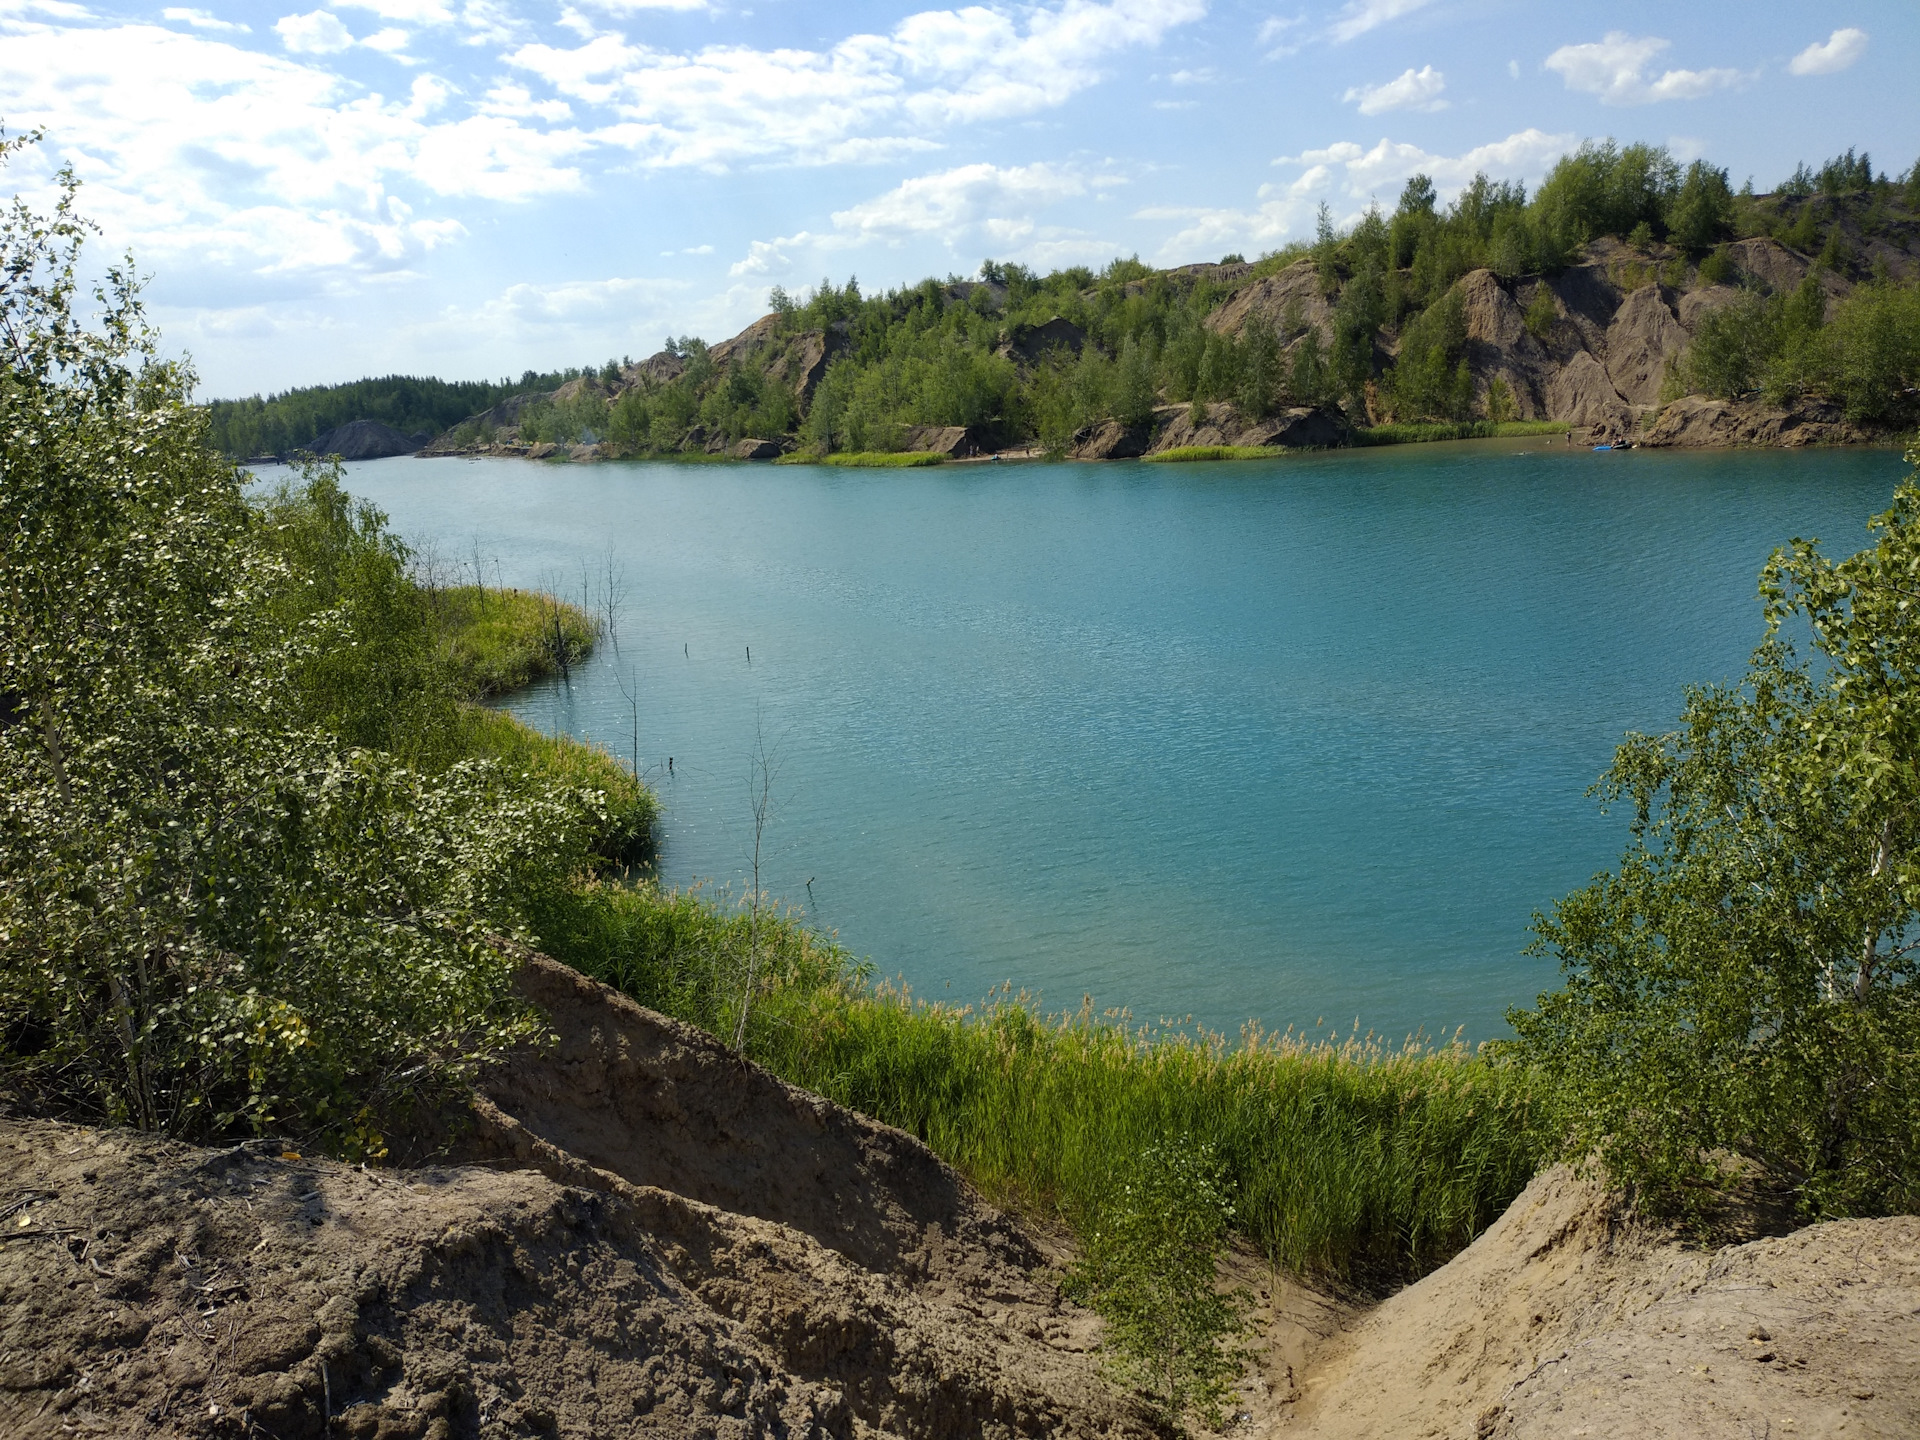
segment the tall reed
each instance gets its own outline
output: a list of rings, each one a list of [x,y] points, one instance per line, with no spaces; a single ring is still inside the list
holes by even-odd
[[[1212,1145],[1231,1180],[1237,1227],[1282,1268],[1380,1286],[1420,1274],[1466,1246],[1526,1184],[1544,1152],[1545,1100],[1531,1071],[1493,1063],[1461,1046],[1271,1035],[1250,1026],[1234,1045],[1217,1036],[1155,1031],[1091,1009],[1051,1017],[1005,990],[977,1010],[922,1003],[898,986],[872,985],[840,947],[788,916],[763,917],[747,1053],[786,1079],[916,1135],[999,1202],[1083,1229],[1099,1216],[1148,1151]],[[731,1040],[747,973],[748,917],[739,904],[706,893],[596,884],[555,900],[533,925],[549,953],[653,1006]]]
[[[1495,1218],[1530,1178],[1542,1153],[1543,1098],[1530,1072],[1489,1062],[1460,1045],[1385,1044],[1374,1038],[1316,1039],[1246,1029],[1235,1046],[1218,1036],[1157,1032],[1088,1010],[1048,1017],[1006,992],[978,1012],[922,1003],[899,989],[840,985],[778,997],[756,1037],[756,1057],[786,1078],[914,1133],[999,1200],[1085,1225],[1151,1147],[1211,1145],[1225,1163],[1235,1191],[1236,1224],[1277,1266],[1373,1284],[1407,1279],[1445,1261]]]

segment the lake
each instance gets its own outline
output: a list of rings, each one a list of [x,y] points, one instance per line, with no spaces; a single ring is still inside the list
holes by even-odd
[[[349,465],[349,484],[446,571],[479,563],[488,582],[603,593],[609,559],[625,581],[616,637],[571,676],[510,701],[526,722],[632,752],[663,800],[661,878],[741,887],[753,855],[753,755],[771,756],[771,814],[761,839],[763,885],[923,996],[972,1003],[1006,982],[1053,1009],[1095,1005],[1234,1031],[1243,1023],[1497,1035],[1504,1010],[1557,983],[1553,962],[1523,955],[1530,915],[1616,860],[1626,831],[1585,796],[1624,731],[1669,728],[1688,682],[1736,678],[1762,632],[1754,578],[1772,548],[1801,535],[1853,552],[1905,468],[1898,452],[1596,454],[1515,441],[1399,447],[1226,464],[974,465],[905,470],[640,463],[558,467],[515,460],[398,459]]]

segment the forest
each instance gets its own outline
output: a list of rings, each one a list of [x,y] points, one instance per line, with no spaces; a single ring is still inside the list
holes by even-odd
[[[230,455],[278,450],[345,418],[387,418],[399,428],[433,419],[451,445],[597,442],[603,456],[714,452],[743,437],[778,437],[810,454],[907,450],[915,427],[976,427],[997,444],[1029,443],[1054,453],[1103,420],[1139,426],[1159,407],[1228,404],[1254,420],[1287,406],[1339,406],[1356,425],[1515,419],[1513,397],[1502,379],[1478,388],[1468,371],[1463,276],[1484,268],[1505,281],[1557,273],[1603,239],[1626,247],[1620,286],[1737,287],[1737,297],[1705,318],[1664,393],[1832,399],[1858,424],[1892,427],[1908,419],[1920,370],[1920,292],[1866,253],[1879,241],[1907,255],[1920,248],[1920,164],[1894,179],[1852,149],[1816,167],[1802,164],[1770,194],[1733,188],[1726,170],[1699,159],[1682,166],[1664,146],[1591,141],[1557,163],[1537,190],[1480,175],[1445,205],[1428,176],[1409,179],[1390,214],[1374,206],[1343,230],[1323,204],[1314,237],[1259,256],[1157,270],[1134,257],[1040,274],[1017,263],[986,261],[973,280],[952,276],[869,296],[853,278],[794,295],[775,287],[768,321],[726,347],[673,337],[644,366],[616,360],[496,387],[382,380],[213,406],[213,443]],[[1286,314],[1222,326],[1215,312],[1250,285],[1305,264],[1315,282]],[[1813,261],[1797,289],[1766,287],[1735,269],[1729,244],[1766,236]],[[1544,341],[1557,318],[1551,294],[1535,286],[1525,327]],[[484,412],[508,392],[532,398],[506,426]],[[825,367],[809,374],[799,354],[806,336],[820,336]],[[1830,303],[1831,277],[1844,281],[1844,297]]]

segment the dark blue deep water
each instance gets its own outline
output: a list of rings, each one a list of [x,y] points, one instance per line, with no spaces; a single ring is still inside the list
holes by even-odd
[[[776,761],[765,885],[925,996],[973,1001],[1007,980],[1056,1009],[1094,1002],[1234,1030],[1243,1021],[1497,1035],[1503,1011],[1555,982],[1552,962],[1523,956],[1530,914],[1616,859],[1625,832],[1584,796],[1624,730],[1670,727],[1687,682],[1736,678],[1762,629],[1754,578],[1772,547],[1804,535],[1850,553],[1905,468],[1896,452],[1603,455],[1498,442],[1407,447],[1228,465],[1028,465],[893,471],[726,465],[546,466],[519,461],[391,460],[350,466],[350,485],[447,570],[481,556],[488,580],[572,591],[614,556],[628,587],[617,638],[571,678],[514,700],[522,718],[630,752],[630,715],[619,681],[639,696],[640,760],[664,800],[663,878],[740,884],[751,848],[750,763],[758,734]]]

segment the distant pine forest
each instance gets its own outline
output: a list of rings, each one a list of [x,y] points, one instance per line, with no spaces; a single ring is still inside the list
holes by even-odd
[[[1375,206],[1343,229],[1323,204],[1314,238],[1260,255],[1157,270],[1135,258],[1039,273],[1019,264],[986,262],[975,277],[936,279],[870,296],[852,279],[795,296],[775,287],[769,315],[729,342],[671,338],[659,353],[487,383],[393,376],[210,404],[211,443],[234,458],[297,451],[349,420],[375,420],[449,450],[591,445],[601,457],[724,451],[751,436],[815,454],[919,449],[929,427],[963,427],[994,442],[1068,451],[1100,426],[1153,427],[1177,405],[1199,421],[1215,406],[1246,424],[1290,406],[1331,407],[1360,425],[1557,419],[1632,427],[1682,395],[1777,406],[1819,400],[1839,422],[1881,430],[1913,424],[1920,367],[1920,165],[1894,179],[1852,149],[1759,195],[1704,159],[1682,164],[1663,146],[1590,142],[1558,162],[1536,191],[1481,175],[1444,206],[1426,175],[1409,179],[1390,214]]]

